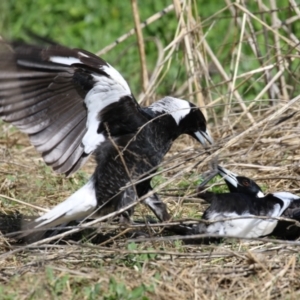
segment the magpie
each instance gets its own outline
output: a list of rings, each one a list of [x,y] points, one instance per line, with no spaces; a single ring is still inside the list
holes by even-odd
[[[240,176],[224,168],[225,167],[218,166],[218,172],[223,178],[229,189],[231,193],[240,193],[254,196],[260,198],[264,198],[265,196],[260,187],[255,181],[247,177]],[[294,239],[300,237],[300,228],[292,223],[287,221],[280,220],[274,229],[271,233],[275,237],[283,239]],[[280,216],[298,221],[300,221],[300,199],[295,196],[294,200],[290,203],[288,207],[284,210]]]
[[[274,219],[269,219],[265,217],[277,218],[275,217],[280,217],[287,208],[296,200],[300,200],[300,198],[297,196],[288,192],[279,192],[267,195],[262,198],[259,198],[252,195],[240,193],[216,193],[205,192],[199,196],[211,204],[210,205],[203,214],[202,219],[209,221],[213,223],[205,225],[205,230],[203,230],[203,224],[194,232],[200,231],[207,234],[245,238],[262,237],[271,234],[277,225],[278,221]],[[263,220],[257,217],[264,217]]]
[[[218,172],[224,179],[231,193],[217,193],[207,192],[201,193],[202,187],[198,188],[199,196],[211,204],[204,213],[202,219],[214,222],[207,225],[200,224],[195,230],[200,232],[225,236],[246,237],[259,237],[274,234],[280,226],[282,229],[282,223],[271,219],[259,219],[258,216],[269,217],[277,217],[286,216],[285,214],[296,206],[300,205],[300,198],[292,193],[286,192],[278,192],[271,194],[264,195],[260,187],[252,179],[238,175],[218,165]]]
[[[59,204],[33,222],[32,228],[50,228],[71,221],[93,216],[101,216],[116,211],[151,191],[151,177],[176,138],[183,134],[188,134],[204,145],[213,142],[206,128],[206,120],[199,108],[188,101],[167,96],[147,107],[141,107],[135,99],[127,83],[120,73],[104,60],[87,51],[56,45],[45,47],[24,44],[15,46],[1,41],[0,46],[0,118],[15,125],[20,131],[28,134],[30,141],[42,156],[46,164],[52,167],[55,172],[70,175],[77,171],[93,153],[96,161],[96,169],[87,183],[63,202]],[[168,220],[170,216],[164,204],[155,193],[144,201],[160,220]]]

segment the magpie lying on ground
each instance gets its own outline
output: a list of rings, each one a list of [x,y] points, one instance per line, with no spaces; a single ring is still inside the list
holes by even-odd
[[[223,193],[217,194],[209,192],[205,192],[199,196],[211,204],[204,213],[202,219],[209,221],[213,221],[213,223],[206,225],[200,224],[201,226],[197,230],[202,233],[243,238],[260,237],[268,235],[272,233],[277,224],[278,220],[264,218],[264,220],[256,217],[280,217],[282,214],[293,201],[300,199],[299,197],[287,192],[282,192],[271,194],[269,194],[262,198],[258,198],[254,196],[240,193]]]
[[[254,196],[258,198],[264,198],[265,196],[258,184],[253,180],[249,178],[238,175],[218,165],[219,176],[220,174],[223,178],[231,193],[240,193],[249,195]],[[295,239],[300,237],[300,228],[291,222],[280,220],[274,229],[271,233],[271,235],[281,239]],[[300,198],[294,195],[294,199],[293,200],[282,213],[279,217],[283,217],[300,221]],[[274,195],[279,193],[275,193]]]
[[[27,45],[20,45],[11,50],[11,46],[1,41],[0,48],[0,116],[3,120],[11,123],[29,136],[31,142],[42,155],[45,162],[57,172],[71,175],[83,165],[91,154],[95,154],[97,165],[95,172],[87,183],[67,199],[42,216],[36,219],[31,226],[35,228],[49,228],[73,220],[103,215],[116,211],[148,193],[151,189],[150,183],[151,177],[176,138],[182,134],[189,134],[203,144],[212,143],[211,137],[206,130],[206,121],[200,110],[193,104],[187,101],[170,97],[166,97],[147,107],[141,107],[136,101],[126,81],[115,69],[102,59],[84,50],[72,49],[60,46],[51,46],[47,48]],[[156,194],[145,199],[146,203],[160,220],[168,220],[170,217],[165,206]]]
[[[264,218],[264,219],[256,218],[260,216],[265,217],[280,217],[285,215],[292,207],[300,205],[300,198],[297,196],[288,192],[280,192],[264,195],[259,186],[252,180],[246,177],[239,176],[220,166],[218,166],[219,173],[224,179],[231,193],[217,193],[207,192],[201,193],[202,187],[198,190],[200,197],[207,201],[210,205],[204,213],[202,219],[210,221],[218,221],[208,225],[200,224],[195,230],[205,233],[227,236],[246,237],[260,237],[272,234],[273,235],[280,224],[277,220]]]

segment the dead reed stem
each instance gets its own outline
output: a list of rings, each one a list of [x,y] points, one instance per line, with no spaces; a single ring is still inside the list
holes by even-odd
[[[196,196],[196,187],[203,179],[203,173],[209,170],[209,163],[216,155],[220,164],[236,173],[253,178],[262,186],[264,192],[289,191],[300,195],[300,112],[299,39],[296,30],[299,26],[300,10],[297,0],[289,0],[284,8],[280,1],[266,0],[250,1],[227,1],[218,10],[207,16],[205,8],[197,6],[197,1],[182,1],[174,0],[172,4],[140,23],[138,10],[133,13],[136,18],[135,26],[139,31],[152,22],[160,22],[164,16],[171,18],[174,9],[175,31],[167,33],[174,38],[165,41],[148,35],[145,30],[139,41],[139,49],[143,48],[145,42],[154,41],[157,46],[157,61],[152,70],[146,68],[146,56],[140,66],[152,75],[140,98],[155,99],[163,97],[159,91],[161,86],[168,85],[168,94],[185,99],[192,99],[197,105],[205,107],[209,127],[216,143],[212,148],[205,150],[188,137],[182,137],[176,141],[152,181],[154,192],[158,193],[167,205],[173,217],[172,225],[201,223],[201,215],[208,205]],[[23,247],[12,244],[12,240],[0,235],[2,252],[0,279],[3,283],[2,287],[11,286],[14,298],[26,299],[38,295],[38,287],[47,287],[51,298],[56,288],[64,299],[76,298],[74,291],[91,286],[91,294],[85,294],[79,299],[93,299],[98,287],[104,291],[100,297],[113,290],[112,277],[119,285],[123,282],[130,293],[136,288],[152,287],[152,292],[147,290],[146,294],[149,299],[290,299],[300,299],[300,267],[297,262],[300,248],[299,240],[279,240],[272,237],[256,239],[227,239],[217,244],[186,244],[185,241],[196,237],[167,235],[161,232],[167,225],[162,223],[130,226],[121,226],[111,221],[120,211],[70,229],[68,233],[62,233]],[[41,159],[29,145],[27,138],[7,124],[1,123],[0,146],[0,213],[7,215],[16,210],[29,216],[42,207],[51,207],[64,200],[82,184],[95,167],[92,160],[86,165],[83,172],[69,178],[53,175],[42,163]],[[140,201],[126,207],[122,211],[135,206],[134,220],[147,220],[151,212],[144,210]],[[132,30],[98,53],[118,50],[114,48],[136,31]],[[226,191],[222,178],[206,185],[215,191]],[[83,229],[93,231],[76,240],[71,239],[70,233],[77,234]],[[97,244],[94,239],[99,233],[112,235]],[[132,229],[144,232],[147,236],[137,238],[130,235]],[[49,275],[48,269],[52,269],[53,277]],[[116,294],[109,296],[117,298]]]
[[[141,67],[142,79],[142,88],[144,93],[146,92],[148,85],[148,80],[149,82],[148,75],[146,62],[145,49],[144,40],[143,38],[142,29],[140,25],[140,19],[138,10],[137,1],[135,0],[131,0],[132,9],[136,32],[138,44],[139,54]]]

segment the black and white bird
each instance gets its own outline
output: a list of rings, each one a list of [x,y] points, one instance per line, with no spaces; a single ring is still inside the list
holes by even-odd
[[[265,197],[265,196],[260,187],[255,181],[247,177],[240,176],[220,166],[218,166],[219,175],[223,177],[225,182],[232,193],[241,193],[251,195],[261,198]],[[294,224],[288,221],[280,220],[272,232],[272,236],[283,239],[294,239],[300,237],[300,228]],[[295,220],[300,222],[300,198],[295,198],[290,204],[283,212],[280,216],[286,218]]]
[[[96,170],[87,183],[67,199],[34,221],[33,228],[48,228],[74,220],[108,214],[129,204],[151,191],[151,177],[176,138],[182,134],[189,134],[204,145],[212,140],[206,129],[206,121],[199,108],[187,101],[167,96],[147,107],[141,107],[136,101],[127,83],[119,72],[102,59],[84,50],[72,49],[61,46],[40,47],[28,45],[20,45],[11,50],[11,46],[2,42],[0,46],[0,118],[11,123],[29,136],[30,141],[42,156],[47,165],[51,166],[57,173],[72,174],[84,164],[93,152],[97,163]],[[151,208],[160,220],[166,220],[170,218],[165,205],[156,194],[145,199],[144,203]],[[133,183],[139,179],[138,185]],[[134,184],[124,189],[130,183]]]
[[[218,165],[219,174],[223,177],[230,190],[230,193],[221,193],[203,192],[198,195],[211,204],[204,213],[202,219],[214,222],[208,225],[200,224],[195,231],[214,235],[229,236],[244,238],[259,237],[265,236],[271,234],[279,222],[275,219],[269,219],[266,217],[276,218],[282,216],[287,210],[296,203],[300,203],[300,198],[292,193],[286,192],[280,192],[264,195],[258,185],[252,180],[246,177],[239,176]]]

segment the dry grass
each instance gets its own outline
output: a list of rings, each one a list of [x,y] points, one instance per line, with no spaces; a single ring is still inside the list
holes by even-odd
[[[299,194],[300,162],[300,111],[298,63],[299,42],[291,29],[300,19],[300,7],[294,7],[283,25],[278,23],[280,9],[276,7],[276,1],[270,1],[266,4],[259,0],[259,13],[251,11],[244,5],[227,0],[223,10],[206,20],[199,20],[188,1],[174,1],[178,23],[178,27],[173,43],[161,51],[159,61],[145,92],[139,96],[141,100],[149,101],[160,96],[155,94],[156,87],[161,84],[170,64],[178,51],[182,51],[187,81],[183,86],[178,86],[176,94],[199,104],[208,117],[210,129],[217,145],[207,153],[187,137],[180,138],[167,156],[155,181],[155,187],[168,205],[175,219],[198,219],[206,206],[193,193],[201,175],[208,167],[210,160],[217,155],[221,164],[232,171],[254,178],[268,192],[284,190]],[[69,241],[63,244],[43,242],[39,245],[17,248],[5,237],[1,238],[1,264],[0,279],[4,285],[0,289],[3,299],[36,299],[40,297],[58,299],[142,299],[143,294],[152,299],[300,299],[299,242],[288,242],[269,239],[247,240],[227,240],[217,245],[186,245],[169,237],[143,239],[142,243],[123,235],[127,228],[101,223],[98,230],[119,233],[109,244],[96,245],[86,241],[80,243]],[[23,135],[7,124],[1,124],[0,149],[0,186],[1,210],[4,214],[16,210],[26,214],[37,214],[63,200],[81,185],[93,171],[93,161],[89,162],[82,172],[69,179],[54,174],[47,168]],[[220,49],[211,49],[206,38],[215,28],[215,22],[224,15],[229,16],[227,26],[233,30],[227,35],[236,34],[228,60],[222,62],[217,58],[229,38],[225,36],[220,38]],[[135,218],[139,218],[148,212],[142,207],[138,207]],[[153,237],[159,236],[159,229],[153,228],[148,230]],[[232,66],[230,70],[223,66],[226,62]],[[251,88],[254,96],[251,100],[248,92]],[[24,201],[24,205],[14,200]],[[28,207],[27,202],[36,207]],[[296,4],[291,0],[290,5]]]

